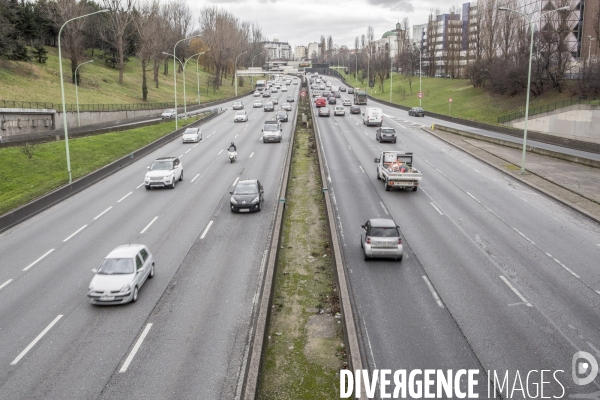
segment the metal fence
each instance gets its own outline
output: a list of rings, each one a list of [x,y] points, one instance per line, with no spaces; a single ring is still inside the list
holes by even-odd
[[[155,103],[144,103],[122,104],[79,104],[79,108],[80,112],[89,111],[122,111],[145,110],[161,109],[170,108],[174,108],[174,102],[157,102]],[[62,110],[62,104],[60,103],[37,102],[0,100],[0,108],[16,108],[39,109],[54,109],[60,113]],[[66,104],[66,111],[77,111],[77,105],[75,104]]]
[[[573,105],[580,104],[600,104],[600,101],[597,99],[586,99],[572,98],[570,99],[561,101],[546,105],[535,107],[529,109],[529,116],[545,113]],[[521,111],[498,117],[498,123],[503,124],[509,121],[525,117],[525,113],[523,109]]]

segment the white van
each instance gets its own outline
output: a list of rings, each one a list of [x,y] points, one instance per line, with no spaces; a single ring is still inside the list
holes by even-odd
[[[381,127],[383,118],[382,109],[378,108],[365,108],[363,115],[363,124],[368,126],[373,125]]]

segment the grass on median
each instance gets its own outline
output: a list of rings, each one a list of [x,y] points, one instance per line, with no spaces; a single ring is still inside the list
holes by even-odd
[[[516,112],[524,111],[525,103],[525,94],[514,96],[502,96],[491,93],[483,88],[474,88],[468,79],[450,79],[422,77],[422,90],[424,94],[422,101],[422,106],[425,110],[454,117],[497,125],[498,117]],[[406,77],[401,74],[393,73],[392,86],[392,102],[398,104],[410,107],[419,107],[419,100],[417,96],[419,89],[419,76],[412,77],[412,90]],[[554,90],[548,90],[542,96],[530,98],[530,108],[569,99],[573,97],[570,90],[566,89],[561,93]],[[384,82],[382,91],[377,78],[375,86],[369,91],[373,97],[386,101],[390,101],[390,81],[388,77]],[[346,75],[342,72],[348,84],[356,87],[367,88],[367,80],[362,83],[351,74]],[[452,102],[449,108],[449,101],[451,97]]]
[[[25,146],[9,147],[0,149],[0,215],[20,206],[68,183],[65,141],[36,144],[31,159],[25,153]],[[123,131],[91,136],[69,140],[70,155],[73,180],[84,176],[142,147],[175,130],[175,121],[170,121],[155,125]],[[184,126],[198,120],[190,118],[186,121],[180,121],[179,125]]]
[[[259,395],[259,400],[292,399],[333,399],[339,397],[339,371],[345,362],[345,350],[342,345],[343,341],[330,247],[314,137],[311,129],[297,128],[293,151],[291,177],[284,216],[284,226],[275,279],[275,287],[270,320],[269,335],[265,356]]]

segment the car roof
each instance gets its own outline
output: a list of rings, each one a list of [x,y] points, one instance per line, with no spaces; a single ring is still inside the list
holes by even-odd
[[[395,222],[391,219],[377,218],[373,218],[375,219],[370,219],[369,221],[372,227],[377,227],[386,228],[395,227],[397,226]]]
[[[158,158],[154,161],[172,161],[178,158],[176,157],[161,157],[159,158]]]
[[[142,249],[146,247],[141,244],[128,244],[122,245],[117,247],[110,252],[105,258],[132,258]]]
[[[253,180],[240,180],[237,185],[248,185],[257,184],[258,181],[255,179]]]
[[[394,130],[394,128],[392,127],[387,126],[383,126],[381,127],[382,131],[384,129],[390,129]]]

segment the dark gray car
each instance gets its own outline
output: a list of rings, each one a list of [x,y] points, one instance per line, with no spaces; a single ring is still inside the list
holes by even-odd
[[[375,137],[379,142],[383,142],[385,141],[389,142],[396,143],[397,138],[396,133],[394,128],[386,127],[382,127],[378,129],[377,129]]]
[[[282,110],[281,110],[277,112],[276,117],[278,121],[284,122],[288,122],[288,115],[286,111]]]
[[[260,211],[263,201],[263,196],[264,190],[259,180],[242,180],[237,183],[234,191],[230,192],[231,196],[230,201],[230,208],[232,212],[241,212]]]

